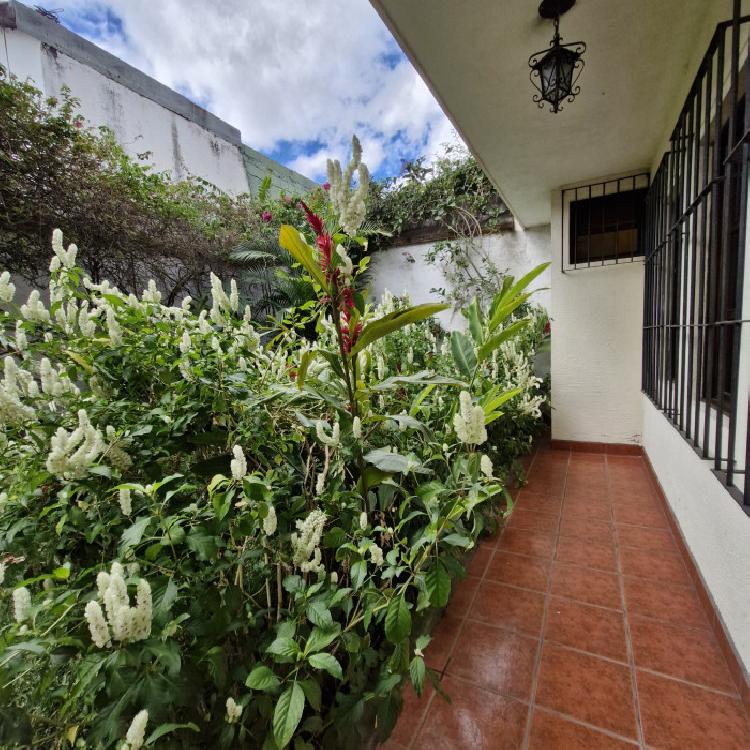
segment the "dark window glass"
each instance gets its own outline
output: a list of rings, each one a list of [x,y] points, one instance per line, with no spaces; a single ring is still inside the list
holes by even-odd
[[[570,264],[586,264],[607,260],[630,259],[643,254],[639,241],[639,231],[642,223],[647,189],[643,188],[575,201],[570,203]]]

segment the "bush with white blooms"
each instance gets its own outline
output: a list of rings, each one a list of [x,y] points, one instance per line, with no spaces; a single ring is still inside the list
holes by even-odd
[[[529,364],[533,351],[520,340],[534,325],[524,289],[538,271],[501,289],[492,309],[472,311],[471,333],[448,340],[430,322],[440,305],[410,305],[392,298],[377,309],[367,304],[356,283],[367,262],[353,263],[368,179],[356,142],[354,166],[330,165],[336,200],[321,216],[302,206],[300,227],[283,226],[280,239],[318,294],[314,342],[290,325],[267,337],[238,299],[237,287],[213,277],[207,310],[187,299],[167,307],[153,283],[137,295],[91,279],[77,264],[77,250],[55,231],[48,296],[35,291],[20,301],[10,275],[0,274],[0,349],[4,356],[0,403],[0,746],[116,748],[167,747],[358,747],[373,726],[386,737],[399,711],[401,686],[411,681],[419,693],[431,676],[422,655],[429,642],[425,612],[446,606],[454,579],[464,574],[461,559],[502,510],[509,458],[492,447],[498,427],[530,436],[529,422],[517,422],[519,403],[537,420],[540,393]],[[395,344],[407,338],[414,349],[410,358]]]

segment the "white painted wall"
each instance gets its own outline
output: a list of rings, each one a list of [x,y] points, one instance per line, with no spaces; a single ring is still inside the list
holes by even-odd
[[[46,95],[57,96],[65,84],[81,102],[81,111],[92,126],[106,125],[113,131],[116,139],[131,157],[147,151],[152,152],[148,161],[157,169],[169,171],[176,180],[191,174],[201,176],[229,193],[247,192],[248,185],[242,155],[238,145],[227,141],[188,119],[135,92],[59,51],[42,44],[39,40],[18,30],[2,29],[3,39],[0,45],[0,62],[12,73],[22,80],[30,77]]]
[[[448,288],[449,284],[441,267],[427,263],[424,258],[433,245],[428,243],[390,248],[374,253],[371,259],[370,290],[372,298],[377,300],[386,289],[397,295],[408,290],[414,304],[440,300],[440,296],[430,289]],[[522,276],[536,266],[550,260],[550,228],[545,226],[524,230],[516,224],[516,230],[482,237],[483,250],[493,261],[501,272],[506,271],[516,277]],[[531,299],[549,310],[550,306],[550,273],[549,269],[536,279],[530,288],[541,290]],[[448,330],[465,330],[465,320],[460,313],[447,310],[437,315],[441,323]]]
[[[580,269],[563,273],[560,248],[568,229],[563,226],[561,195],[558,189],[551,195],[552,213],[551,236],[552,255],[551,290],[552,348],[551,353],[552,381],[552,435],[554,439],[611,443],[641,443],[641,347],[644,265],[639,262]]]
[[[709,463],[702,460],[646,396],[642,394],[643,444],[660,482],[687,546],[698,568],[729,638],[745,666],[746,671],[750,671],[750,567],[747,560],[750,547],[750,521],[737,503],[711,472]]]

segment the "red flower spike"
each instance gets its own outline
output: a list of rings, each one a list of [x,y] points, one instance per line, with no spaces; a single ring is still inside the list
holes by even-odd
[[[306,215],[308,222],[318,236],[319,235],[323,234],[323,223],[322,219],[311,211],[311,210],[304,201],[300,201],[300,205],[303,209]]]
[[[349,285],[343,288],[340,298],[339,309],[348,317],[348,311],[354,309],[354,302],[352,289]]]
[[[320,260],[321,269],[326,272],[332,263],[332,241],[331,236],[325,233],[323,233],[318,236],[316,243],[321,255]]]

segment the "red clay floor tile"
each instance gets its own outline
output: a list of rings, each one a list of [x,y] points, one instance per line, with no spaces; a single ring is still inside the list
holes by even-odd
[[[536,637],[540,636],[544,610],[544,596],[540,593],[517,588],[485,579],[480,586],[469,614],[469,618],[489,624],[509,628]]]
[[[508,552],[502,549],[498,549],[491,561],[485,574],[484,578],[520,587],[542,591],[546,591],[551,563],[545,559],[528,557]]]
[[[629,742],[612,737],[603,733],[572,722],[556,714],[551,713],[539,708],[535,708],[533,716],[529,746],[530,750],[631,750],[637,746]]]
[[[619,524],[615,527],[617,532],[618,541],[621,546],[625,546],[644,549],[679,552],[670,532],[665,529],[656,529],[636,526],[623,525]]]
[[[621,610],[622,605],[618,578],[615,574],[560,562],[553,562],[551,593],[582,602]]]
[[[583,518],[571,515],[563,517],[560,528],[560,534],[561,538],[567,536],[586,539],[596,544],[609,544],[613,543],[614,535],[614,527],[606,521]]]
[[[536,696],[536,702],[541,706],[567,714],[577,719],[629,738],[636,738],[636,725],[630,671],[628,667],[588,655],[578,653],[549,643],[544,643]]]
[[[509,519],[508,526],[515,529],[526,530],[538,530],[553,533],[557,531],[558,523],[558,517],[547,513],[541,512],[524,510],[523,508],[514,508]]]
[[[601,502],[595,503],[591,503],[585,500],[577,500],[573,499],[564,501],[563,510],[563,519],[567,520],[574,518],[578,520],[585,519],[593,519],[606,522],[611,521],[611,511],[609,503]]]
[[[690,586],[692,582],[680,556],[675,552],[652,550],[645,550],[636,548],[620,547],[619,552],[622,575],[635,576],[666,582]]]
[[[466,569],[468,575],[481,578],[493,553],[494,549],[490,544],[483,542],[474,551]]]
[[[668,525],[665,516],[658,510],[643,509],[642,507],[635,505],[620,505],[614,504],[613,509],[614,520],[618,524],[629,524],[655,528],[667,529]]]
[[[697,596],[691,588],[638,578],[624,577],[625,600],[628,610],[632,613],[691,627],[707,627],[708,623],[701,604]]]
[[[498,548],[509,552],[550,559],[553,554],[555,539],[555,534],[551,532],[521,530],[513,528],[506,528],[498,543]]]
[[[455,580],[453,584],[453,591],[449,603],[450,609],[454,616],[463,617],[470,607],[476,591],[482,578],[475,576],[468,576],[461,580]]]
[[[547,513],[559,516],[562,503],[561,498],[545,493],[540,494],[528,491],[524,488],[520,492],[515,503],[514,508]]]
[[[545,640],[554,641],[570,647],[600,655],[623,662],[627,661],[627,649],[624,622],[622,613],[551,596],[548,603],[546,624],[544,634]]]
[[[635,616],[630,617],[630,629],[636,666],[645,668],[694,683],[734,693],[735,686],[722,653],[710,630],[685,628]]]
[[[561,537],[558,541],[556,553],[556,559],[565,562],[613,572],[617,572],[617,558],[613,543],[605,544],[597,544],[579,537]]]
[[[431,634],[431,640],[425,652],[425,662],[427,666],[439,672],[443,672],[447,664],[456,639],[459,634],[463,620],[459,616],[453,615],[451,606]]]
[[[730,750],[746,750],[750,745],[750,727],[738,699],[637,670],[637,678],[639,701],[645,741],[647,745],[668,750],[683,750],[687,748],[700,748]]]
[[[469,577],[455,583],[454,594],[426,652],[427,664],[441,673],[441,683],[453,700],[449,705],[438,694],[418,701],[410,688],[405,692],[404,709],[386,750],[525,747],[563,750],[637,747],[638,738],[627,636],[631,643],[637,678],[640,714],[647,748],[750,748],[750,727],[722,649],[714,637],[696,588],[690,583],[678,537],[674,536],[642,458],[539,450],[529,470],[530,484],[518,491],[513,514],[501,535],[483,541],[469,563]],[[622,609],[626,605],[628,629]],[[533,709],[527,705],[534,693]]]
[[[401,713],[389,739],[393,743],[407,747],[416,734],[419,728],[434,690],[429,680],[425,680],[425,688],[421,697],[417,696],[411,685],[405,686],[402,695],[403,703]]]
[[[431,704],[423,726],[412,747],[419,750],[517,750],[521,745],[527,719],[528,707],[516,700],[487,691],[471,683],[448,676],[443,681],[442,686],[451,699],[450,704],[437,694]]]
[[[448,663],[447,674],[462,678],[472,682],[483,688],[505,695],[528,701],[530,696],[538,646],[537,640],[505,629],[471,621],[465,621],[461,636],[460,653]]]

